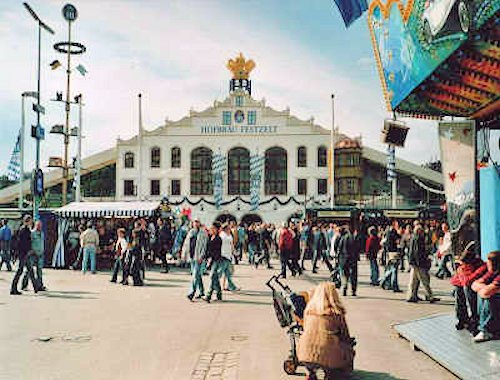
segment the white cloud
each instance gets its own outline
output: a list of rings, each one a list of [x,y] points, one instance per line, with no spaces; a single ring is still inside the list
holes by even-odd
[[[380,88],[373,88],[357,80],[355,72],[344,74],[335,63],[336,58],[313,55],[308,47],[292,40],[270,24],[257,25],[233,22],[240,19],[234,11],[213,2],[116,2],[86,1],[74,3],[79,10],[79,18],[74,25],[74,38],[86,44],[89,50],[81,57],[76,57],[75,62],[84,64],[89,72],[84,79],[76,71],[73,75],[73,94],[82,92],[85,98],[84,129],[87,137],[84,143],[84,153],[89,154],[114,145],[117,136],[130,137],[137,129],[137,92],[143,92],[144,121],[147,128],[151,129],[163,123],[166,116],[173,120],[186,116],[190,108],[203,109],[227,95],[229,74],[225,68],[226,60],[241,51],[256,61],[257,66],[252,75],[254,94],[256,98],[266,97],[269,105],[281,109],[290,106],[292,114],[304,119],[314,116],[317,122],[328,128],[331,124],[330,93],[336,93],[336,123],[345,133],[355,135],[362,134],[366,144],[379,148],[379,131],[386,116]],[[36,35],[32,21],[20,6],[0,15],[0,45],[11,53],[0,59],[0,72],[9,74],[9,78],[0,94],[1,115],[5,115],[4,105],[18,109],[19,94],[35,85],[34,54]],[[43,94],[46,99],[65,87],[65,70],[49,71],[47,64],[56,57],[63,61],[51,48],[44,51]],[[45,47],[65,38],[66,30],[60,12],[63,2],[35,3],[58,33],[54,39],[43,38]],[[414,157],[419,161],[431,155],[428,141],[418,146],[424,140],[413,138],[413,129],[409,136],[405,157]],[[43,144],[43,156],[60,155],[63,146],[57,137],[49,136]],[[60,123],[64,118],[62,106],[45,102],[47,106],[46,124]],[[3,152],[0,157],[4,165],[10,153]],[[367,65],[369,58],[361,58],[356,65]],[[76,111],[72,119],[76,123]]]

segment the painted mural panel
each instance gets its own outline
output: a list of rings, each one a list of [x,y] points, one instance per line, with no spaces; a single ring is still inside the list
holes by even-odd
[[[473,32],[481,28],[486,21],[495,16],[500,9],[500,0],[374,0],[369,7],[368,20],[372,41],[385,96],[390,109],[394,109],[445,60],[466,41],[470,38]]]

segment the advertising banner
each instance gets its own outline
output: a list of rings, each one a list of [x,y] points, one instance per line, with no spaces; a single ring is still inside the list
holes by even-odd
[[[475,126],[473,121],[463,121],[459,122],[439,122],[439,134],[441,157],[444,180],[448,220],[451,230],[458,229],[462,217],[467,210],[475,209],[475,174],[476,170],[475,153]]]
[[[368,11],[368,21],[374,52],[380,75],[383,89],[389,109],[395,109],[418,86],[428,77],[456,50],[489,20],[500,8],[500,0],[373,0]],[[460,104],[460,107],[474,107],[474,104]]]

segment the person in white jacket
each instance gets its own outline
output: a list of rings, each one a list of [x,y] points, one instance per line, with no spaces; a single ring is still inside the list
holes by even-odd
[[[221,252],[222,258],[220,268],[220,274],[225,276],[227,280],[227,289],[230,291],[236,291],[240,289],[234,284],[232,278],[231,265],[233,258],[233,248],[234,250],[233,239],[229,224],[225,223],[222,227],[222,229],[219,235],[222,241]]]
[[[447,223],[443,223],[442,226],[443,236],[440,240],[438,251],[438,259],[440,259],[439,266],[436,276],[441,279],[445,277],[451,277],[451,272],[448,268],[447,263],[452,261],[452,248],[451,233],[449,227]]]

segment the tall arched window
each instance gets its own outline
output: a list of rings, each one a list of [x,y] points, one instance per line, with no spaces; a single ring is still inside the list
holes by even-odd
[[[151,150],[150,164],[151,168],[159,168],[161,163],[161,151],[159,147],[152,147]]]
[[[171,149],[171,168],[180,168],[181,166],[181,151],[180,147],[174,147],[172,148]]]
[[[250,195],[250,155],[249,150],[241,147],[231,149],[228,153],[228,194],[233,195]]]
[[[317,152],[317,166],[320,167],[327,167],[328,157],[328,151],[326,147],[324,146],[319,146]]]
[[[200,147],[195,149],[191,153],[191,173],[190,177],[191,189],[191,195],[209,195],[213,194],[212,171],[212,150],[205,147]]]
[[[301,146],[297,148],[297,167],[307,167],[307,150],[305,146]]]
[[[287,195],[287,154],[286,150],[280,147],[273,147],[266,150],[265,155],[265,195]]]
[[[134,168],[134,153],[130,152],[126,152],[124,156],[124,167],[127,168]]]

